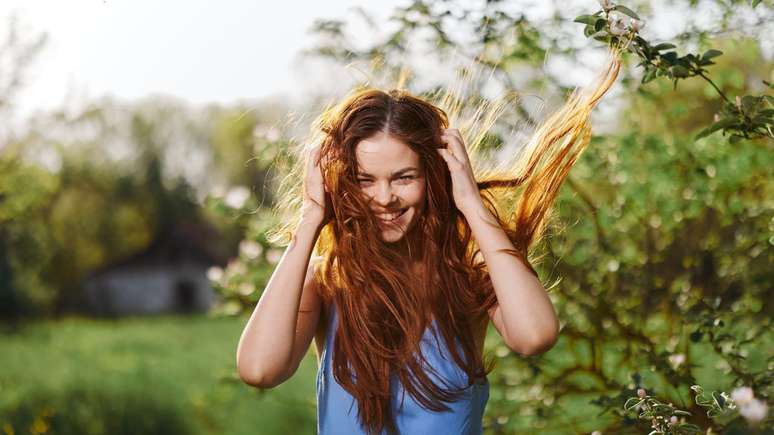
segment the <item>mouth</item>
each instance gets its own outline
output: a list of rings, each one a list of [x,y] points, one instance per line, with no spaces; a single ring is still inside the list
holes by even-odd
[[[391,213],[376,213],[375,215],[380,221],[385,222],[391,222],[395,221],[405,214],[408,209],[409,208],[405,208]]]

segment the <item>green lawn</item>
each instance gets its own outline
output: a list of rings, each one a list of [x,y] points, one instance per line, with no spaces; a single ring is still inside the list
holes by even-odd
[[[316,360],[312,348],[293,378],[275,389],[261,391],[243,384],[235,373],[235,353],[238,340],[247,318],[213,318],[201,315],[186,317],[169,316],[125,319],[117,321],[74,318],[28,324],[19,333],[0,332],[0,434],[165,434],[316,434],[315,392]],[[533,418],[522,413],[523,407],[507,398],[515,394],[519,400],[530,393],[534,383],[526,369],[502,360],[490,378],[493,384],[487,410],[487,421],[503,416],[511,416],[516,433],[531,433]],[[553,429],[543,428],[540,433],[575,433],[569,427],[583,427],[586,432],[605,425],[610,418],[597,416],[599,409],[588,403],[596,395],[565,396],[554,407],[560,409]],[[691,345],[692,363],[697,365],[697,378],[708,391],[730,385],[729,375],[720,374],[718,359],[706,343]],[[572,344],[565,336],[542,363],[540,368],[549,373],[577,364],[590,365],[591,352],[587,347]],[[611,341],[599,353],[606,358],[598,362],[610,376],[628,383],[632,371],[621,368],[619,343]],[[654,373],[653,368],[643,364],[638,370],[649,385],[666,394],[677,394],[676,390]],[[753,367],[765,367],[768,345],[751,349],[746,362]],[[486,348],[501,347],[499,337],[490,325]],[[672,399],[685,406],[693,401],[686,388]],[[588,388],[596,380],[578,377],[572,382]]]
[[[294,434],[315,433],[315,390],[316,360],[312,348],[294,378],[273,390],[260,391],[241,383],[236,375],[235,364],[236,345],[247,318],[166,317],[134,318],[117,321],[76,318],[30,324],[17,334],[0,333],[0,433],[63,433],[61,427],[53,423],[56,418],[65,419],[80,415],[81,433],[100,433],[100,420],[110,420],[119,426],[109,430],[128,433],[170,431],[207,434]],[[142,427],[142,418],[151,421],[155,419],[166,423],[148,423]],[[176,429],[170,422],[183,421],[185,427]],[[93,429],[83,429],[86,421],[93,422]]]

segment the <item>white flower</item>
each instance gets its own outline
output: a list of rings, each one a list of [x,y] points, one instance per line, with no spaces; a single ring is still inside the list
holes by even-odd
[[[639,388],[637,391],[637,396],[642,399],[643,397],[644,399],[647,395],[647,393],[645,389]]]
[[[598,431],[594,431],[590,434],[593,435],[602,435],[602,432],[601,432],[597,430]]]
[[[681,354],[674,354],[669,356],[669,360],[672,365],[676,369],[682,365],[685,361],[685,355],[680,353]]]
[[[266,252],[266,258],[269,263],[272,264],[276,264],[282,258],[283,252],[282,250],[274,248],[271,249]]]
[[[609,13],[609,19],[610,33],[619,36],[628,33],[628,28],[627,24],[625,20],[625,15],[615,12]]]
[[[245,283],[240,284],[238,288],[239,295],[240,294],[244,296],[248,296],[254,292],[255,288],[252,284],[248,282],[243,282]]]
[[[230,260],[226,267],[224,274],[225,279],[228,280],[235,276],[239,276],[243,275],[247,272],[247,268],[245,264],[237,259],[235,258]]]
[[[630,27],[632,31],[637,32],[643,28],[646,22],[632,18],[630,20]]]
[[[732,400],[739,406],[743,406],[749,403],[754,399],[754,395],[753,390],[749,387],[740,387],[732,391],[731,396]]]
[[[609,10],[615,5],[609,0],[598,0],[599,3],[602,8],[607,11],[608,10]]]
[[[753,398],[752,400],[745,404],[740,407],[739,411],[741,415],[751,423],[758,423],[766,418],[768,412],[767,403],[760,400]]]
[[[239,245],[239,251],[249,259],[253,260],[260,256],[263,251],[263,247],[258,243],[254,241],[248,240],[242,240]]]
[[[266,141],[273,142],[278,140],[281,135],[281,131],[274,126],[258,125],[253,129],[253,136],[260,139],[265,139]]]
[[[230,207],[236,209],[240,209],[245,203],[250,196],[250,191],[247,187],[241,186],[235,186],[229,190],[224,199],[225,204]]]
[[[206,273],[207,277],[210,281],[216,282],[220,280],[222,278],[223,274],[223,269],[217,266],[213,266],[213,267],[208,268]]]

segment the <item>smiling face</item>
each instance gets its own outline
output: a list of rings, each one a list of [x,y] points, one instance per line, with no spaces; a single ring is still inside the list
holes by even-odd
[[[370,206],[379,223],[382,240],[389,243],[397,242],[413,227],[424,209],[426,191],[424,175],[419,155],[406,144],[384,132],[380,132],[375,135],[359,142],[355,149],[358,165],[357,181],[362,191],[371,200]]]

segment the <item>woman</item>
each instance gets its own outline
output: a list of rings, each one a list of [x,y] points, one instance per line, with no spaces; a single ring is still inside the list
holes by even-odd
[[[547,212],[565,176],[590,139],[589,112],[613,82],[620,66],[614,55],[600,84],[585,98],[574,92],[565,106],[546,121],[505,176],[491,171],[477,183],[461,132],[449,126],[444,110],[402,91],[360,90],[319,118],[320,144],[307,155],[299,216],[288,245],[241,336],[237,352],[238,372],[246,383],[266,389],[281,384],[295,373],[314,336],[320,364],[317,383],[319,433],[480,434],[489,387],[486,378],[493,365],[483,361],[483,344],[489,320],[511,350],[522,355],[537,355],[550,349],[558,338],[559,324],[552,304],[527,257],[528,248],[541,234]],[[524,185],[510,220],[500,218],[502,199]],[[316,245],[319,257],[311,258]]]

